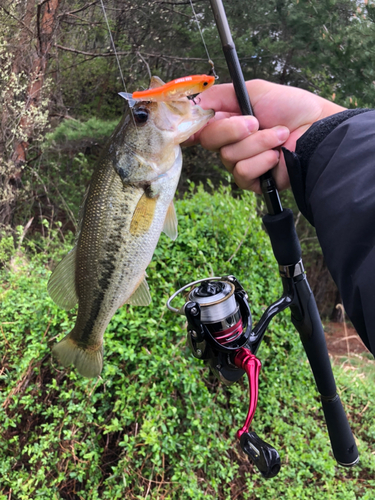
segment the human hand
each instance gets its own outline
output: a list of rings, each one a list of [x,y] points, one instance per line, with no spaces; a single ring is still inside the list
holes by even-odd
[[[294,152],[298,138],[316,121],[344,110],[344,108],[302,89],[280,85],[261,80],[250,80],[246,84],[255,116],[242,116],[238,104],[232,84],[215,85],[200,95],[200,106],[206,109],[214,109],[216,113],[207,125],[183,144],[187,146],[199,143],[205,148],[212,151],[219,151],[223,163],[229,172],[233,174],[236,184],[241,188],[261,193],[259,176],[271,169],[277,186],[280,190],[289,187],[289,180],[284,158],[280,151],[281,145]]]

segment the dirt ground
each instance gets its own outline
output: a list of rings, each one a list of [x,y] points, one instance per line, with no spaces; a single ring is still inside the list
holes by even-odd
[[[347,323],[335,323],[331,322],[324,325],[325,336],[329,353],[333,358],[354,355],[358,355],[369,352],[352,326]]]

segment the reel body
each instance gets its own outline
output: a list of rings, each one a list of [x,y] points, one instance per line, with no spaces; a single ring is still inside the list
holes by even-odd
[[[205,359],[213,372],[225,385],[229,385],[237,381],[244,375],[244,371],[235,365],[234,360],[235,353],[246,344],[250,334],[252,323],[250,309],[247,302],[247,295],[235,277],[230,276],[219,281],[204,280],[189,293],[188,300],[184,308],[184,313],[188,321],[188,332],[187,339],[194,356],[200,359]]]

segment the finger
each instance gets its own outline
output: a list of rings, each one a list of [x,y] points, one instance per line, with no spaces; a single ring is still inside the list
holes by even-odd
[[[236,113],[224,112],[218,112],[216,113],[215,113],[214,117],[210,119],[204,127],[197,132],[191,136],[185,141],[180,145],[183,147],[191,146],[199,143],[200,141],[200,136],[202,132],[206,127],[214,122],[221,120],[225,118],[229,118],[233,116],[238,116],[238,114]]]
[[[232,84],[221,84],[219,85],[215,85],[209,89],[205,91],[199,95],[199,104],[202,108],[207,109],[213,109],[216,111],[222,111],[235,112],[241,114],[237,99],[235,94],[234,89]]]
[[[202,130],[200,134],[200,142],[204,148],[212,151],[216,151],[225,146],[232,143],[236,143],[246,138],[251,134],[258,130],[259,124],[255,117],[251,116],[232,116],[232,117],[219,120],[213,121]]]
[[[277,187],[280,191],[286,189],[290,187],[290,181],[287,168],[286,165],[284,156],[281,152],[280,155],[279,162],[277,166],[277,167],[273,169],[273,176]]]
[[[205,109],[213,109],[216,111],[222,111],[235,112],[240,114],[240,110],[237,98],[232,84],[221,84],[219,85],[215,85],[210,88],[199,95],[200,100],[199,105]],[[262,80],[256,79],[255,80],[246,81],[246,86],[250,99],[252,105],[256,116],[256,110],[257,104],[262,97],[276,85]]]
[[[241,189],[251,190],[260,194],[261,192],[259,177],[276,166],[278,165],[280,154],[278,150],[269,150],[251,158],[239,161],[235,166],[233,170],[233,176],[236,183]]]
[[[230,144],[221,148],[220,151],[222,162],[230,173],[236,164],[240,161],[251,158],[260,154],[263,152],[276,148],[284,143],[288,138],[290,134],[288,128],[280,126],[271,129],[259,131],[236,143]]]

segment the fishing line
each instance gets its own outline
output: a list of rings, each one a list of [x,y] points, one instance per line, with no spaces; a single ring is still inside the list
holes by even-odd
[[[126,93],[127,93],[127,90],[120,63],[116,48],[114,42],[111,32],[103,0],[100,0],[101,5],[103,13],[106,23],[110,39],[114,52],[117,62],[122,82]],[[138,136],[138,128],[137,128],[132,108],[130,106],[130,111],[137,134]]]
[[[111,32],[105,8],[103,1],[104,0],[100,0],[104,17],[105,19],[110,39],[114,52],[117,62],[119,69],[119,70],[125,91],[127,92],[127,90],[123,75],[121,68],[120,62],[118,56],[114,42]]]
[[[211,67],[213,75],[214,75],[215,79],[218,79],[220,77],[215,73],[214,63],[210,57],[207,46],[205,42],[203,34],[200,23],[194,8],[192,0],[190,0],[190,2],[191,8],[195,18],[203,44],[207,55],[208,61]]]

